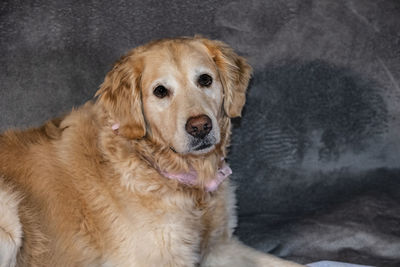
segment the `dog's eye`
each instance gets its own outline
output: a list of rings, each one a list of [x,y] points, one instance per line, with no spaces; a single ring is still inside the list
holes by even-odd
[[[159,98],[163,98],[168,95],[168,88],[167,90],[164,86],[160,85],[158,86],[154,89],[153,94]]]
[[[212,77],[210,75],[206,74],[201,74],[203,75],[200,75],[198,79],[198,83],[200,86],[209,87],[212,83]]]

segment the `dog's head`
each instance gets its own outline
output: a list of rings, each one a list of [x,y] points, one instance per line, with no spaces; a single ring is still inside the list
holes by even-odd
[[[119,134],[130,139],[139,139],[145,137],[169,147],[177,153],[186,154],[202,154],[213,150],[220,141],[221,137],[219,120],[222,116],[233,117],[240,116],[245,100],[245,93],[251,73],[251,67],[247,64],[245,59],[234,53],[232,49],[222,42],[197,37],[193,38],[163,39],[135,49],[119,60],[107,75],[97,94],[99,103],[107,110],[114,121],[120,124]]]

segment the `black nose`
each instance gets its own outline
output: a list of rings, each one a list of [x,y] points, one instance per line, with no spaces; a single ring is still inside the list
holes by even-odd
[[[188,133],[193,136],[193,137],[202,139],[203,138],[211,131],[212,127],[212,122],[210,118],[206,115],[202,114],[204,115],[194,116],[196,117],[190,117],[187,121],[185,128],[187,132]]]

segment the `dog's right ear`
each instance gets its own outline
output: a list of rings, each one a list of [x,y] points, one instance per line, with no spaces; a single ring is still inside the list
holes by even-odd
[[[100,88],[96,93],[98,97],[98,101],[110,115],[112,119],[119,123],[118,134],[130,139],[139,139],[145,136],[146,132],[146,127],[142,109],[141,93],[140,86],[140,74],[142,70],[142,64],[137,58],[135,61],[133,54],[131,53],[116,62],[112,70],[107,74],[103,83]]]

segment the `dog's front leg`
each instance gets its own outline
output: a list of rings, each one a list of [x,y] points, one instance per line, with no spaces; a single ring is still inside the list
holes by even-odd
[[[247,246],[243,244],[239,241],[233,238],[232,239],[222,242],[212,248],[204,259],[201,265],[203,267],[239,267],[243,266],[252,267],[298,267],[303,266],[296,263],[284,260],[271,255],[265,254]]]

